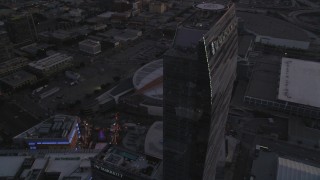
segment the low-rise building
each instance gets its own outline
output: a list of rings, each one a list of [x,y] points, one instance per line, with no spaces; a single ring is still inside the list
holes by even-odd
[[[104,13],[98,15],[97,18],[100,18],[106,20],[110,19],[115,12],[108,11]]]
[[[302,117],[317,119],[320,117],[320,91],[317,91],[320,87],[319,75],[320,63],[318,62],[288,58],[283,58],[276,56],[269,56],[264,54],[262,55],[255,55],[258,56],[250,59],[256,59],[256,61],[252,73],[244,98],[245,102],[258,108],[260,107],[282,112]]]
[[[120,42],[116,40],[111,38],[107,38],[103,36],[97,36],[91,35],[87,37],[89,38],[88,39],[94,40],[95,41],[99,41],[101,44],[101,49],[103,49],[116,48],[120,46]]]
[[[80,118],[75,116],[61,115],[55,115],[22,133],[14,137],[13,140],[15,143],[21,146],[27,147],[31,149],[75,149],[77,141],[80,136],[80,133],[78,123],[80,120]]]
[[[29,63],[29,68],[36,73],[43,76],[47,76],[53,74],[62,70],[66,68],[71,66],[72,64],[73,57],[69,56],[65,54],[59,53],[57,53],[50,56],[40,60]]]
[[[310,45],[310,40],[308,34],[303,30],[296,26],[284,21],[278,19],[263,15],[259,14],[255,14],[243,12],[238,12],[237,15],[243,20],[244,24],[244,28],[251,33],[256,34],[255,42],[266,45],[286,48],[299,49],[307,50]]]
[[[107,25],[105,24],[96,24],[92,26],[91,25],[91,29],[95,31],[99,31],[103,30],[107,28]]]
[[[311,180],[320,179],[320,168],[315,166],[312,164],[304,160],[289,159],[284,157],[281,157],[277,154],[273,152],[267,152],[263,150],[258,150],[257,157],[253,162],[251,172],[251,177],[256,180],[289,180],[287,179]]]
[[[111,22],[114,23],[121,23],[126,21],[130,18],[132,14],[131,11],[126,11],[124,12],[118,12],[113,14],[111,18]]]
[[[7,61],[0,63],[0,77],[10,73],[16,72],[18,70],[28,65],[29,61],[27,58],[21,57],[16,57],[18,58],[11,59]]]
[[[150,2],[149,5],[149,12],[153,13],[157,13],[161,14],[165,12],[166,8],[166,7],[165,3],[157,1],[153,1],[155,2]]]
[[[114,40],[124,42],[133,41],[137,39],[141,36],[142,36],[142,31],[133,29],[117,30],[119,29],[109,29],[111,30],[101,33],[97,33],[97,36],[100,36],[105,38],[114,39]]]
[[[115,0],[113,4],[113,5],[112,9],[117,12],[125,12],[130,10],[131,8],[132,10],[132,6],[131,3],[127,0]]]
[[[65,75],[68,79],[76,81],[79,80],[80,76],[80,74],[72,71],[67,71],[66,70]]]
[[[101,45],[99,41],[95,41],[90,39],[89,39],[79,42],[79,49],[84,52],[87,53],[94,55],[95,55],[101,52]]]
[[[34,44],[30,44],[26,46],[20,48],[21,51],[25,53],[28,57],[32,57],[29,59],[31,59],[37,56],[41,58],[42,56],[43,58],[47,50],[51,50],[55,49],[55,46],[50,44],[40,43],[42,44],[36,43],[32,43]]]
[[[162,161],[160,159],[150,156],[141,154],[124,149],[117,146],[109,145],[101,151],[98,155],[91,159],[92,173],[93,178],[99,180],[107,179],[114,180],[126,179],[135,180],[158,180],[162,179],[161,175],[162,175],[161,169],[162,165]]]
[[[67,150],[50,150],[50,152],[47,150],[0,150],[0,179],[11,179],[40,180],[45,179],[68,180],[89,180],[91,177],[91,168],[89,159],[95,156],[99,152],[96,150],[79,150],[75,151]]]
[[[34,75],[25,71],[18,71],[18,72],[11,74],[7,76],[2,77],[0,80],[0,81],[2,85],[2,89],[5,90],[13,90],[18,89],[27,85],[29,85],[37,81],[37,77]]]
[[[82,16],[84,11],[81,9],[73,9],[69,11],[69,15],[72,17],[81,17]]]

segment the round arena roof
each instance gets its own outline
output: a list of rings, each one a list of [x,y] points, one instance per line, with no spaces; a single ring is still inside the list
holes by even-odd
[[[203,10],[213,10],[211,11],[217,10],[221,10],[225,8],[225,6],[220,4],[208,3],[203,3],[195,5],[196,8]]]
[[[147,64],[142,67],[136,71],[133,77],[133,84],[136,90],[136,93],[140,93],[151,98],[159,100],[162,100],[163,96],[163,59],[159,59],[159,60],[154,61]]]
[[[163,121],[157,121],[153,123],[153,124],[149,129],[146,136],[145,143],[145,153],[152,156],[162,159],[163,157]]]

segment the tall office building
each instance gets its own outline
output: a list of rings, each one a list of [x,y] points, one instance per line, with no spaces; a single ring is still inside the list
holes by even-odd
[[[236,75],[237,39],[237,20],[235,14],[235,8],[234,4],[224,4],[203,3],[194,5],[193,14],[178,26],[172,48],[166,52],[164,59],[164,157],[164,180],[214,180],[217,175],[216,167],[219,163],[224,161],[225,153],[225,142],[224,133],[233,86]]]
[[[1,63],[9,59],[13,56],[13,52],[12,52],[13,50],[12,45],[9,38],[8,33],[5,31],[0,30],[0,63]]]
[[[11,41],[15,44],[21,44],[33,42],[37,40],[37,30],[34,21],[33,16],[30,14],[23,14],[25,15],[20,15],[12,16],[8,18],[5,24],[7,31]]]

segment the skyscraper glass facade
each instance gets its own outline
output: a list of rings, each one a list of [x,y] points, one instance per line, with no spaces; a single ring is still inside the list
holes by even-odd
[[[216,168],[219,161],[224,159],[224,137],[225,127],[233,85],[236,75],[237,39],[237,20],[235,14],[235,8],[233,4],[226,5],[207,3],[194,5],[195,10],[193,14],[178,26],[175,37],[173,47],[165,54],[164,61],[164,175],[164,179],[169,180],[187,180],[214,179],[216,175]]]

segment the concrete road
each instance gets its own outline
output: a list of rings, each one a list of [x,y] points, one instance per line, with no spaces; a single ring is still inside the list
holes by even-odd
[[[259,138],[259,140],[257,140],[257,144],[269,147],[269,149],[275,152],[279,153],[279,155],[283,156],[294,157],[292,158],[302,159],[313,162],[318,163],[320,163],[320,155],[319,151],[315,150],[308,149],[298,146],[300,145],[289,144],[284,142],[278,141],[274,141],[267,139],[263,138]]]

